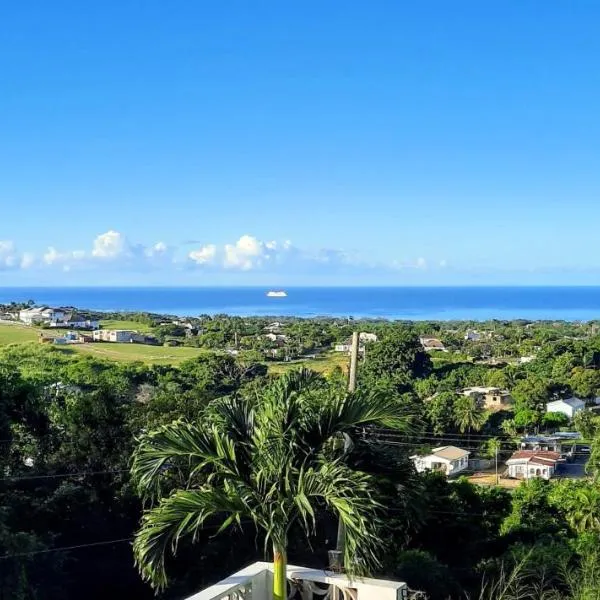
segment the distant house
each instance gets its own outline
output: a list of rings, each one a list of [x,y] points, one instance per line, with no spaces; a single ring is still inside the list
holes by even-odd
[[[476,398],[481,404],[485,408],[489,410],[500,410],[512,404],[512,398],[509,392],[496,387],[479,387],[475,387],[465,388],[462,392],[463,395]]]
[[[527,364],[535,360],[536,356],[534,355],[529,355],[527,356],[523,356],[519,358],[519,363],[522,364]]]
[[[103,342],[124,343],[133,341],[134,336],[138,333],[131,330],[117,329],[119,330],[93,330],[93,340],[96,342]]]
[[[283,343],[287,340],[287,336],[283,334],[278,334],[274,333],[270,333],[264,334],[263,337],[273,342],[282,343]]]
[[[414,455],[410,457],[419,473],[429,470],[442,472],[447,476],[454,475],[466,469],[467,469],[470,452],[454,446],[445,446],[434,449],[429,455],[423,456]]]
[[[476,342],[481,340],[483,335],[478,332],[473,330],[470,330],[465,333],[464,340]]]
[[[366,344],[369,343],[377,342],[378,338],[376,334],[372,333],[364,332],[359,333],[359,352],[364,354]],[[334,346],[334,351],[339,352],[344,352],[348,353],[351,352],[352,346],[352,339],[351,337],[343,342]]]
[[[65,312],[63,309],[57,309],[43,306],[41,307],[35,307],[19,311],[19,320],[28,325],[37,325],[47,323],[51,325],[56,322],[64,320]]]
[[[52,321],[49,323],[50,327],[55,327],[79,329],[87,329],[91,330],[100,328],[99,320],[89,320],[75,312],[70,312],[65,314],[61,320]]]
[[[554,474],[561,455],[558,452],[545,450],[520,450],[513,453],[507,463],[509,477],[519,479],[526,479],[541,478],[549,480]]]
[[[448,352],[444,345],[442,341],[437,338],[430,336],[421,336],[419,339],[422,346],[425,351],[437,351]]]
[[[567,442],[568,449],[572,446],[572,442],[581,438],[581,434],[577,432],[556,432],[555,434],[544,436],[540,435],[530,436],[525,436],[521,438],[520,447],[523,450],[543,450],[561,453],[563,452],[563,442]]]
[[[566,415],[569,419],[573,418],[575,414],[585,409],[585,401],[575,397],[558,400],[550,402],[546,404],[546,411],[549,413],[561,413]]]
[[[277,333],[283,328],[283,324],[280,322],[274,322],[267,325],[264,329],[264,331],[266,331],[270,333]]]

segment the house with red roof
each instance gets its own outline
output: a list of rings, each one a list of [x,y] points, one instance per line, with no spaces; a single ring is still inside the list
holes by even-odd
[[[554,474],[561,455],[557,452],[545,450],[520,450],[513,453],[507,463],[509,477],[513,478],[526,480],[536,478],[550,479]]]

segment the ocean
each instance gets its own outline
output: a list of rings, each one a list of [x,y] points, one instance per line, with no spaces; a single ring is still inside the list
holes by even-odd
[[[116,287],[7,288],[0,288],[0,303],[33,299],[36,303],[54,306],[70,306],[105,311],[142,311],[185,316],[222,313],[234,315],[289,316],[309,317],[324,316],[413,320],[472,320],[505,319],[591,320],[600,319],[600,287],[306,287],[288,288],[286,298],[270,298],[266,296],[267,289],[247,287],[216,288]]]

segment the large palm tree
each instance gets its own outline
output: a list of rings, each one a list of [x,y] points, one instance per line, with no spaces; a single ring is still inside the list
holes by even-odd
[[[165,587],[167,579],[164,564],[166,552],[176,553],[180,538],[196,535],[209,520],[219,524],[219,532],[248,518],[265,533],[265,545],[272,544],[274,565],[274,600],[287,599],[286,578],[288,532],[294,524],[299,524],[308,536],[314,531],[317,510],[325,509],[337,514],[346,529],[345,564],[356,572],[377,565],[380,544],[377,532],[381,507],[374,496],[373,480],[368,474],[351,469],[345,463],[343,451],[335,440],[352,432],[355,427],[375,424],[390,427],[404,427],[408,418],[404,409],[392,399],[366,393],[341,394],[325,384],[322,378],[307,370],[290,372],[266,388],[257,399],[235,397],[217,400],[210,406],[205,425],[177,421],[143,437],[134,453],[132,473],[140,494],[150,503],[134,542],[135,559],[143,577],[156,587]]]

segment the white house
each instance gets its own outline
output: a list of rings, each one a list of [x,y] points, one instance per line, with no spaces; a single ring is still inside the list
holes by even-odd
[[[465,335],[464,339],[468,341],[472,341],[476,342],[481,340],[482,336],[479,332],[472,330],[470,330],[465,333]]]
[[[372,333],[365,332],[361,332],[359,335],[359,352],[364,354],[365,350],[365,345],[368,343],[378,342],[378,338],[376,334]],[[337,352],[351,352],[352,346],[352,337],[343,342],[334,346],[334,350]]]
[[[47,323],[51,324],[54,322],[62,321],[65,316],[64,310],[51,308],[46,306],[36,307],[21,310],[19,313],[19,320],[28,325]]]
[[[263,337],[273,342],[279,342],[283,343],[287,340],[287,336],[284,334],[280,334],[272,333],[273,332],[265,334],[264,335]]]
[[[550,402],[546,404],[546,411],[549,413],[556,412],[565,414],[569,419],[573,418],[575,414],[585,408],[585,401],[575,397],[558,400]]]
[[[270,333],[276,333],[280,331],[283,327],[283,324],[280,322],[273,322],[266,326],[265,326],[264,330]]]
[[[93,339],[96,343],[98,341],[118,343],[119,342],[123,343],[132,341],[137,332],[130,330],[93,330]]]
[[[523,356],[519,358],[519,363],[522,364],[527,364],[534,361],[536,357],[535,355],[526,355],[528,356]]]
[[[440,471],[446,474],[446,476],[453,475],[468,468],[468,460],[470,452],[454,446],[442,446],[433,450],[431,454],[424,456],[415,455],[410,457],[419,473],[427,470]]]
[[[75,312],[71,312],[64,315],[63,319],[49,322],[50,327],[59,327],[79,329],[99,329],[100,325],[98,320],[91,320],[87,319]]]
[[[520,450],[515,452],[507,462],[508,474],[510,478],[525,479],[542,478],[548,480],[554,475],[560,456],[558,452],[542,450]]]

